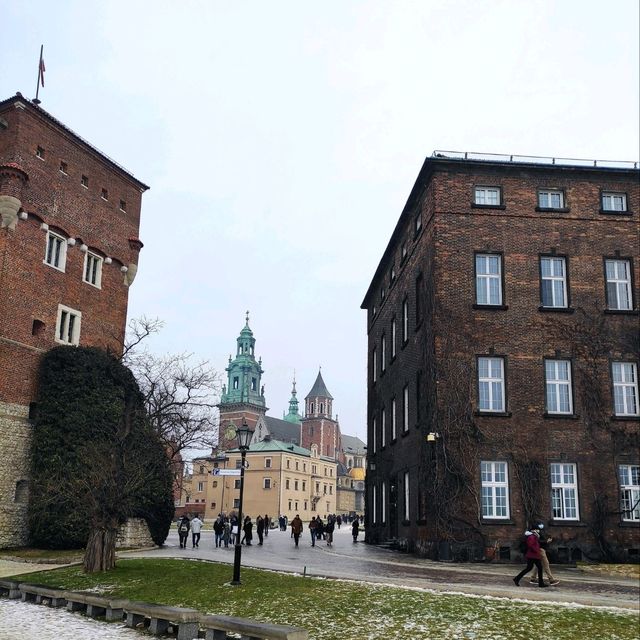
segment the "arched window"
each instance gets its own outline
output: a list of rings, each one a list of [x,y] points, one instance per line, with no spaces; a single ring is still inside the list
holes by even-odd
[[[314,412],[314,404],[312,401],[310,404],[310,413],[313,414]]]
[[[322,414],[324,413],[324,406],[322,402],[320,405],[320,409],[319,413]]]

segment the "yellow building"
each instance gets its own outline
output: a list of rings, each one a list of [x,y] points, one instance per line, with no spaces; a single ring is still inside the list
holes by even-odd
[[[275,521],[280,514],[291,520],[298,513],[304,522],[320,514],[324,520],[330,514],[336,513],[337,461],[319,455],[317,447],[313,444],[310,450],[293,444],[267,438],[252,444],[246,455],[246,465],[244,479],[243,514],[254,517],[267,514]],[[241,455],[239,450],[235,449],[220,455],[194,459],[186,510],[202,512],[207,520],[214,519],[220,512],[228,514],[238,509],[240,494],[240,477]]]

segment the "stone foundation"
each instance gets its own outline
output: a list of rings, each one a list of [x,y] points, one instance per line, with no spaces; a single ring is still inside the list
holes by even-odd
[[[122,526],[116,540],[116,548],[142,548],[155,546],[150,534],[149,529],[144,519],[129,519],[126,524]]]

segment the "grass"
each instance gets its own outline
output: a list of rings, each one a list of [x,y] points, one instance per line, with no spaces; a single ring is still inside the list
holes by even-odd
[[[589,573],[600,575],[610,575],[620,577],[619,576],[633,578],[640,580],[640,564],[594,564],[579,562],[577,565],[580,570]]]
[[[60,564],[65,564],[72,561],[82,560],[84,553],[84,549],[68,550],[51,550],[31,548],[18,548],[14,549],[6,549],[0,552],[0,558],[22,558],[26,560],[42,560],[42,559],[59,561]]]
[[[230,586],[231,566],[224,564],[166,559],[119,559],[115,571],[86,576],[78,566],[30,574],[24,577],[26,581],[77,590],[90,590],[125,598],[195,608],[206,613],[239,616],[266,622],[302,626],[309,631],[310,640],[353,640],[474,639],[508,640],[539,637],[556,640],[582,639],[586,637],[614,640],[638,640],[638,614],[593,609],[525,603],[502,599],[437,594],[416,590],[345,581],[305,577],[246,568],[241,569],[242,586]]]

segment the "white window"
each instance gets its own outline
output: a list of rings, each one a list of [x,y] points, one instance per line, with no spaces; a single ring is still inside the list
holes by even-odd
[[[383,449],[386,445],[386,410],[384,407],[381,412],[381,446]]]
[[[409,521],[410,517],[410,488],[409,473],[408,471],[404,473],[404,519]]]
[[[71,345],[78,345],[81,325],[81,313],[63,305],[58,305],[58,310],[56,326],[56,342]]]
[[[634,363],[612,362],[612,370],[614,401],[614,413],[618,416],[639,416],[639,410],[637,365]]]
[[[482,517],[493,519],[509,518],[508,479],[507,462],[482,462],[481,464],[481,493]]]
[[[401,261],[405,259],[407,257],[408,251],[407,253],[406,243],[403,243],[401,247]]]
[[[384,372],[386,368],[386,337],[383,333],[381,340],[381,372]]]
[[[376,419],[377,418],[373,417],[372,422],[372,435],[373,449],[373,453],[375,454],[377,450],[377,428]]]
[[[422,226],[422,223],[421,214],[418,214],[415,219],[415,233],[417,234],[420,230]]]
[[[391,441],[395,440],[397,436],[396,417],[396,400],[394,397],[391,402]]]
[[[264,463],[265,461],[265,468],[271,468],[272,466],[272,459],[270,458],[265,458]]]
[[[541,208],[556,209],[560,209],[564,207],[564,192],[561,190],[540,190],[538,193],[538,206]]]
[[[47,235],[46,253],[44,262],[49,265],[61,271],[65,271],[66,255],[66,250],[67,244],[65,238],[48,230]]]
[[[406,299],[403,301],[402,312],[402,338],[404,344],[408,339],[408,302]]]
[[[505,412],[504,358],[499,358],[479,357],[478,362],[479,404],[479,410],[489,412]]]
[[[372,521],[374,525],[377,521],[377,502],[376,487],[377,486],[373,485],[372,490]]]
[[[100,256],[90,252],[87,252],[85,256],[84,272],[83,279],[86,282],[98,288],[101,288],[101,276],[103,260]]]
[[[636,522],[640,521],[640,465],[620,465],[619,470],[621,497],[621,508],[623,521],[629,521]]]
[[[377,381],[377,350],[374,346],[372,353],[372,379],[374,383]]]
[[[497,187],[475,187],[474,196],[474,203],[478,205],[487,205],[492,206],[500,205],[500,189]]]
[[[542,306],[552,308],[567,308],[567,292],[566,263],[564,257],[542,257],[540,262],[541,278],[541,286]]]
[[[381,522],[384,523],[386,522],[386,483],[383,482],[381,485],[380,497],[381,501]]]
[[[495,254],[476,254],[476,303],[480,305],[502,305],[502,256]]]
[[[396,329],[397,331],[396,325],[396,321],[395,316],[391,322],[391,359],[395,358],[396,354]]]
[[[609,259],[605,261],[607,304],[609,309],[614,310],[632,310],[632,297],[630,273],[630,260],[617,260]]]
[[[579,520],[577,479],[575,464],[555,463],[551,464],[552,510],[553,518],[557,520]]]
[[[602,194],[601,206],[603,211],[619,211],[623,212],[627,211],[627,201],[626,194],[622,193],[604,192]]]
[[[403,431],[409,431],[409,390],[408,385],[403,388]]]
[[[198,492],[203,492],[204,490],[204,483],[202,482],[198,482],[197,489]]]
[[[567,360],[545,360],[545,382],[546,412],[550,414],[573,414],[572,398],[571,363]]]

